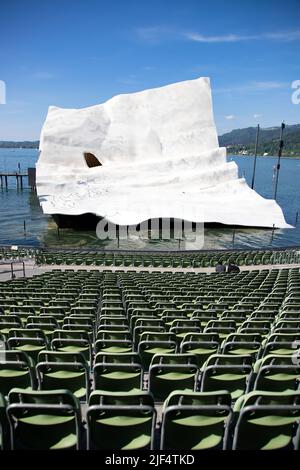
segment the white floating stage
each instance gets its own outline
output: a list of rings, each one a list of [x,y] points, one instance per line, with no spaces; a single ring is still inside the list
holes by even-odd
[[[285,228],[290,227],[286,222],[280,206],[273,200],[263,198],[248,186],[244,178],[238,178],[238,169],[235,163],[226,161],[226,148],[220,148],[213,116],[210,83],[208,78],[199,78],[137,93],[118,95],[102,104],[82,109],[65,109],[50,107],[41,135],[40,144],[40,155],[37,165],[37,191],[44,213],[59,217],[63,226],[63,220],[87,219],[86,214],[105,219],[117,225],[134,225],[150,219],[165,218],[175,218],[195,222],[218,223],[232,225]]]

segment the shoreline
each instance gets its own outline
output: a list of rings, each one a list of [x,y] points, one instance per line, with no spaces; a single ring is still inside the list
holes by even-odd
[[[37,150],[38,152],[39,148],[37,147],[23,147],[19,148],[15,147],[0,147],[0,149],[7,150]],[[244,155],[237,154],[227,153],[227,157],[242,157],[240,158],[254,157],[254,154],[250,154]],[[278,156],[276,155],[257,155],[257,157],[262,158],[278,158]],[[280,157],[282,158],[289,159],[300,159],[300,155],[292,156],[288,156],[284,155]]]
[[[246,155],[230,154],[228,152],[227,156],[230,157],[238,157],[243,158],[252,157],[253,159],[254,155],[253,154],[249,155]],[[300,155],[298,156],[281,156],[281,159],[300,159]],[[262,156],[264,155],[257,155],[258,158],[278,158],[278,156],[274,155]]]

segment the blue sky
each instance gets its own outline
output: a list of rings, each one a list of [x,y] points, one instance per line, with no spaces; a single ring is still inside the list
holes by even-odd
[[[0,79],[6,82],[6,104],[0,104],[0,140],[38,139],[49,105],[74,108],[90,106],[104,101],[116,94],[132,92],[207,75],[211,78],[215,119],[219,134],[234,129],[260,124],[265,127],[279,125],[283,119],[288,124],[300,123],[300,105],[293,104],[291,83],[300,78],[300,0],[223,1],[211,0],[105,0],[10,0],[0,5]]]

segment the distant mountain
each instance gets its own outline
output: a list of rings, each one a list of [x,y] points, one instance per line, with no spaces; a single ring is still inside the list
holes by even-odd
[[[0,148],[30,148],[30,149],[34,148],[39,148],[39,141],[0,141]]]
[[[254,153],[256,136],[256,127],[249,127],[247,128],[234,130],[219,137],[219,145],[227,147],[228,151],[232,154],[243,153],[250,154]],[[262,155],[266,154],[271,155],[277,155],[280,133],[280,127],[273,127],[271,128],[261,128],[260,132],[258,150],[258,155]],[[300,124],[294,125],[286,125],[283,136],[284,146],[282,155],[291,157],[300,156]]]

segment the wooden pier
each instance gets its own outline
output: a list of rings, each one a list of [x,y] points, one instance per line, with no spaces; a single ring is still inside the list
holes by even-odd
[[[28,168],[27,173],[19,171],[13,172],[0,173],[0,186],[1,188],[6,187],[4,188],[8,189],[8,178],[14,178],[16,182],[17,189],[19,189],[23,190],[24,185],[23,178],[28,178],[28,185],[34,192],[36,189],[36,172],[35,168]]]
[[[19,189],[23,189],[23,178],[28,177],[28,175],[27,173],[9,172],[11,173],[0,173],[0,183],[1,187],[5,186],[5,188],[8,188],[8,178],[15,178],[17,187]]]

